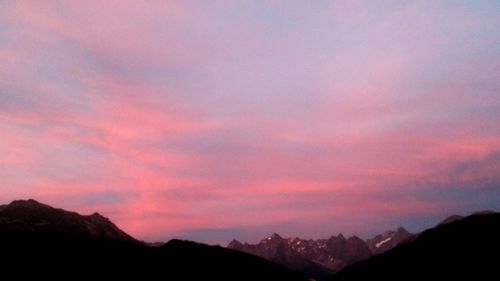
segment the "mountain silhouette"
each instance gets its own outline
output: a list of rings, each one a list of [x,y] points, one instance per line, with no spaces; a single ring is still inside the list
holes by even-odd
[[[328,239],[308,240],[297,238],[284,238],[275,233],[254,246],[233,240],[228,247],[236,250],[175,239],[165,243],[146,243],[137,240],[121,230],[108,219],[97,213],[85,216],[77,213],[55,208],[30,199],[14,201],[7,205],[0,205],[0,260],[3,276],[13,276],[17,279],[30,278],[44,279],[109,278],[113,279],[130,278],[142,280],[307,280],[304,275],[317,280],[398,280],[412,278],[423,279],[443,279],[468,278],[474,280],[489,280],[497,275],[500,249],[500,214],[490,211],[477,212],[467,217],[451,216],[435,227],[414,236],[402,228],[384,233],[366,241],[354,237],[346,238],[341,234]],[[329,261],[343,263],[348,266],[332,276],[329,268],[323,265]],[[395,240],[393,249],[381,249]],[[380,250],[380,254],[372,256],[374,251],[369,248]],[[291,270],[274,262],[287,265]]]
[[[18,200],[6,205],[0,206],[0,260],[3,276],[14,276],[18,278],[43,278],[71,280],[77,278],[110,278],[114,279],[129,278],[140,280],[300,280],[307,280],[300,274],[289,270],[282,266],[256,256],[216,246],[210,246],[188,241],[172,240],[160,246],[152,247],[133,238],[121,230],[108,219],[96,213],[88,216],[83,216],[76,213],[54,208],[33,200]]]
[[[227,247],[233,249],[256,255],[266,259],[283,265],[290,269],[301,272],[308,277],[317,280],[323,280],[329,277],[333,273],[338,271],[347,266],[366,259],[372,256],[386,251],[408,240],[414,236],[405,229],[401,227],[396,230],[390,230],[365,241],[355,236],[346,238],[341,233],[336,236],[332,236],[328,239],[318,239],[284,238],[275,233],[256,244],[243,243],[236,240],[231,241]]]
[[[500,247],[500,214],[489,211],[476,213],[465,218],[455,216],[447,219],[436,227],[425,231],[420,234],[413,240],[396,247],[391,250],[369,259],[347,267],[332,277],[331,281],[352,280],[399,280],[404,279],[431,280],[437,279],[446,280],[460,279],[481,280],[494,280],[498,275],[498,270]]]
[[[45,235],[54,237],[65,238],[94,239],[97,240],[109,240],[136,243],[140,243],[120,229],[108,219],[98,213],[86,216],[82,216],[77,213],[54,208],[31,199],[27,200],[17,200],[7,205],[0,206],[0,230],[4,233],[16,233],[16,235],[34,235],[38,236]]]

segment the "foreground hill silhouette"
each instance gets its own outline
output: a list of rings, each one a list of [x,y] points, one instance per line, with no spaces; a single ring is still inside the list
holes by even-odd
[[[33,200],[17,200],[8,205],[0,205],[0,258],[3,276],[15,276],[20,279],[29,277],[73,280],[77,278],[130,278],[141,280],[306,280],[302,275],[288,270],[282,266],[252,255],[216,246],[210,246],[187,241],[172,240],[160,247],[150,247],[138,241],[122,231],[106,218],[96,213],[88,216],[83,216],[76,213],[50,207]]]
[[[348,267],[332,277],[331,281],[354,280],[403,280],[407,279],[424,280],[448,280],[469,278],[466,280],[498,280],[498,271],[500,263],[500,214],[489,211],[475,214],[465,218],[457,216],[450,217],[436,227],[423,232],[414,240],[399,246],[387,252]]]

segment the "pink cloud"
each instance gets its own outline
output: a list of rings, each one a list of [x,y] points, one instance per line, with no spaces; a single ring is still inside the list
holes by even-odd
[[[333,4],[236,3],[226,2],[211,4],[172,1],[47,2],[20,2],[5,4],[6,13],[1,13],[0,22],[9,31],[0,37],[0,184],[2,202],[28,196],[66,208],[88,213],[99,211],[139,238],[161,237],[168,238],[191,229],[277,227],[276,231],[292,232],[287,223],[311,228],[302,235],[319,236],[341,231],[369,233],[407,219],[432,217],[473,206],[495,207],[485,200],[467,199],[468,190],[489,190],[486,183],[498,179],[498,153],[500,142],[498,120],[498,37],[486,28],[498,20],[482,8],[447,7],[430,3],[382,3],[375,5],[365,1],[338,1]],[[433,189],[444,189],[454,194],[434,196]],[[461,202],[451,202],[452,195],[460,197]]]

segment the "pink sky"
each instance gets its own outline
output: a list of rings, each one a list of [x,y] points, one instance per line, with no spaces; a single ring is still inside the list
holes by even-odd
[[[176,237],[211,243],[226,243],[233,238],[254,242],[271,233],[309,238],[327,237],[338,232],[367,236],[403,225],[415,232],[430,226],[451,213],[465,214],[480,209],[500,209],[500,25],[500,5],[494,1],[210,1],[4,1],[0,2],[0,203],[7,203],[15,199],[30,198],[83,213],[99,211],[135,237],[150,240],[165,240]]]

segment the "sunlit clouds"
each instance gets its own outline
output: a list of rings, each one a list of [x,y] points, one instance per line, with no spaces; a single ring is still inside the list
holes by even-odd
[[[500,5],[495,1],[316,1],[311,3],[300,1],[6,1],[0,2],[0,200],[4,203],[21,198],[31,198],[84,213],[99,211],[139,239],[162,240],[177,237],[222,244],[232,238],[253,241],[275,231],[287,236],[324,237],[340,232],[367,235],[403,224],[415,232],[449,214],[500,207],[500,145]]]

